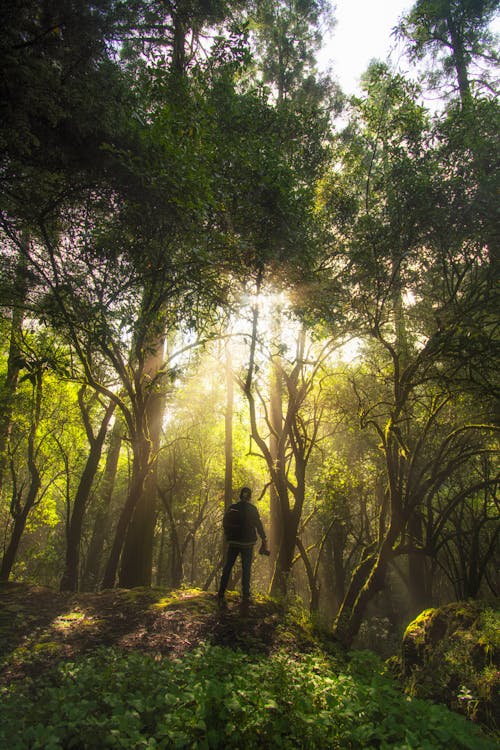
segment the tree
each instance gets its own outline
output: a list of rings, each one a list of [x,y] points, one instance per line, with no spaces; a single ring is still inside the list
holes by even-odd
[[[121,419],[117,417],[110,431],[103,474],[98,493],[92,531],[86,555],[84,571],[82,577],[82,588],[87,591],[96,589],[101,579],[102,564],[105,548],[108,542],[112,525],[112,501],[123,438],[124,429]]]
[[[463,220],[463,212],[457,214],[457,206],[468,200],[454,181],[430,135],[429,125],[404,82],[373,66],[367,79],[369,96],[361,103],[363,129],[351,131],[355,141],[346,141],[345,172],[334,176],[335,187],[330,194],[334,215],[342,221],[337,227],[350,258],[348,287],[352,290],[351,316],[359,335],[373,340],[375,347],[368,378],[374,385],[355,383],[362,426],[376,431],[385,463],[386,487],[374,546],[369,547],[353,574],[335,623],[336,634],[348,644],[358,629],[368,602],[383,588],[390,563],[403,549],[410,557],[422,547],[419,516],[425,497],[433,497],[454,473],[483,452],[488,435],[494,428],[486,412],[482,418],[455,422],[440,438],[434,454],[440,456],[440,466],[427,455],[436,429],[438,438],[444,406],[459,397],[461,369],[470,354],[456,349],[457,337],[469,339],[479,319],[489,328],[489,306],[492,302],[488,263],[484,263],[484,248],[473,224]],[[343,217],[346,208],[350,215],[349,223]],[[413,581],[419,577],[416,566]]]
[[[57,494],[60,478],[65,472],[59,455],[59,446],[66,441],[76,443],[72,429],[67,390],[56,382],[67,366],[67,353],[54,338],[43,333],[25,333],[19,342],[22,371],[15,406],[13,425],[8,447],[8,461],[10,480],[4,484],[4,493],[10,492],[9,512],[11,524],[6,520],[5,538],[9,540],[4,550],[0,574],[3,581],[8,579],[15,564],[23,534],[33,514]]]
[[[11,341],[9,365],[5,380],[0,418],[0,488],[2,481],[12,406],[20,373],[18,350],[25,311],[31,307],[30,290],[31,282],[30,254],[32,240],[38,240],[38,223],[41,216],[46,223],[54,218],[63,202],[73,200],[95,180],[106,154],[102,144],[121,141],[124,108],[120,100],[128,98],[117,66],[109,59],[109,44],[117,39],[120,15],[114,3],[96,2],[91,9],[87,3],[77,2],[43,3],[27,0],[16,4],[3,3],[0,39],[0,63],[2,70],[0,97],[3,115],[0,130],[0,165],[1,177],[0,222],[2,229],[2,268],[0,274],[2,302],[11,312]]]
[[[7,462],[7,450],[11,431],[15,397],[22,368],[22,362],[21,345],[24,311],[27,293],[27,284],[25,254],[21,253],[16,266],[11,288],[8,293],[11,310],[10,330],[6,372],[0,387],[0,499],[2,494],[5,467]]]
[[[398,34],[407,41],[410,55],[414,59],[422,59],[428,52],[436,63],[431,79],[435,83],[454,74],[463,107],[470,101],[472,89],[484,87],[490,92],[495,93],[494,84],[490,82],[490,73],[493,65],[498,61],[493,36],[489,29],[491,22],[498,11],[498,3],[494,0],[418,0],[399,25]],[[480,68],[473,79],[471,70],[474,64]],[[438,63],[441,73],[436,73]]]
[[[256,0],[254,14],[255,41],[258,54],[258,69],[264,83],[269,84],[276,93],[278,106],[286,100],[299,100],[302,95],[310,96],[315,87],[321,88],[313,74],[316,53],[320,46],[323,29],[332,24],[331,11],[327,3],[322,0],[315,0],[284,2],[269,2],[269,0]]]
[[[74,499],[73,504],[66,531],[66,558],[65,567],[60,584],[61,591],[77,591],[80,577],[80,549],[84,520],[93,483],[95,479],[99,464],[110,421],[114,413],[116,405],[112,400],[104,407],[104,412],[95,435],[90,413],[91,404],[85,402],[85,385],[78,392],[78,401],[90,448]]]
[[[297,540],[306,494],[306,475],[308,463],[321,435],[322,407],[320,395],[312,393],[316,379],[321,379],[323,365],[336,342],[326,340],[316,353],[312,345],[307,345],[306,332],[302,330],[297,333],[289,362],[285,356],[286,345],[279,341],[272,354],[270,365],[272,375],[271,388],[259,376],[248,378],[241,385],[248,401],[252,439],[265,462],[275,494],[276,505],[271,507],[271,512],[275,511],[277,526],[272,535],[277,545],[275,569],[271,583],[271,593],[283,595],[287,593],[289,576],[294,560]],[[279,381],[279,395],[277,404],[276,381]],[[313,586],[313,577],[308,580]],[[258,335],[254,330],[253,339]]]

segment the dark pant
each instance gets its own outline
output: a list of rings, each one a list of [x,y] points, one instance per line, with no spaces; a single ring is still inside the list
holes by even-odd
[[[253,553],[253,547],[240,547],[230,544],[228,548],[226,561],[222,573],[219,590],[219,596],[223,595],[226,589],[232,569],[239,554],[241,554],[242,574],[242,593],[245,598],[250,596],[250,585],[251,569]]]

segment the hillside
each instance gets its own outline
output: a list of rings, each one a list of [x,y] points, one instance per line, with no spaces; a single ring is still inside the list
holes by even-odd
[[[0,584],[0,684],[28,675],[36,676],[60,660],[72,660],[100,646],[115,647],[125,652],[138,651],[151,654],[156,658],[181,656],[203,642],[242,650],[251,653],[271,654],[283,647],[302,653],[320,645],[320,640],[306,620],[301,622],[285,611],[284,607],[269,599],[256,600],[246,610],[241,609],[239,597],[230,593],[227,598],[227,606],[221,611],[213,594],[190,589],[167,593],[157,589],[110,590],[97,594],[80,593],[76,595],[56,592],[45,588],[11,584]],[[324,635],[320,646],[327,648],[328,641]]]
[[[213,594],[190,590],[171,592],[149,589],[105,591],[99,594],[60,594],[44,588],[4,583],[0,588],[0,746],[20,750],[44,750],[116,748],[350,748],[462,748],[466,750],[493,750],[497,744],[464,719],[428,702],[407,699],[384,672],[383,664],[370,653],[345,654],[328,635],[316,632],[305,614],[262,597],[242,611],[237,595],[229,594],[227,608],[220,609]]]

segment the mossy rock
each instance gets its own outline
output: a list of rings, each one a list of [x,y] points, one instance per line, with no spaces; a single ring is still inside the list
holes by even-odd
[[[457,602],[433,609],[427,609],[408,625],[403,637],[400,667],[400,675],[407,693],[415,697],[431,699],[442,703],[497,731],[500,712],[500,611],[489,604],[478,602]]]

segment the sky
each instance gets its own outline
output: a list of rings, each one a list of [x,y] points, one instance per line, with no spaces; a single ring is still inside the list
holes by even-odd
[[[318,59],[321,68],[331,65],[333,75],[338,81],[346,94],[359,93],[359,79],[366,69],[371,59],[375,58],[386,59],[391,49],[395,47],[395,41],[390,35],[392,29],[396,26],[401,15],[413,6],[415,0],[334,0],[336,24],[331,35],[325,39],[324,47]],[[394,49],[391,61],[397,69],[399,63],[404,64],[400,50]]]

